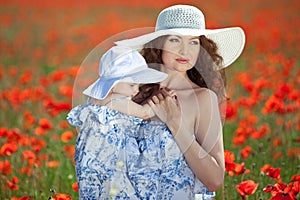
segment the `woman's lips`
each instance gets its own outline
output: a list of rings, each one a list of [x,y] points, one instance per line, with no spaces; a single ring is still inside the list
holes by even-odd
[[[176,61],[182,64],[185,64],[189,62],[189,60],[184,58],[177,58]]]

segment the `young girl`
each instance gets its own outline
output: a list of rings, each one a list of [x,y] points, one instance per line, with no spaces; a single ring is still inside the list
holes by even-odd
[[[134,163],[141,162],[144,160],[152,159],[146,153],[142,155],[140,153],[142,146],[139,142],[139,125],[145,120],[155,115],[148,104],[140,105],[131,100],[135,95],[138,102],[141,103],[141,98],[137,98],[143,96],[139,91],[139,83],[156,83],[162,81],[167,78],[167,74],[148,68],[146,63],[142,56],[136,51],[129,48],[114,46],[102,56],[99,70],[100,78],[86,89],[83,93],[89,97],[87,104],[78,106],[72,109],[69,113],[67,118],[70,124],[79,128],[79,133],[76,144],[75,153],[75,165],[80,199],[107,199],[111,198],[120,199],[139,199],[135,186],[130,179],[134,174],[128,172]],[[144,167],[149,174],[158,170],[156,165],[148,165]],[[149,87],[147,87],[148,94]]]

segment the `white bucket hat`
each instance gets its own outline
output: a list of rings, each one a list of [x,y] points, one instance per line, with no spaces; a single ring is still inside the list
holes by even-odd
[[[223,68],[228,66],[234,62],[240,55],[244,47],[245,43],[245,35],[243,30],[239,27],[235,27],[216,29],[205,29],[205,18],[202,12],[197,8],[193,6],[185,5],[175,5],[162,10],[158,16],[156,23],[155,32],[147,34],[130,39],[122,40],[114,43],[121,46],[126,46],[131,47],[137,49],[141,49],[143,45],[161,36],[168,35],[180,35],[199,36],[204,35],[208,38],[213,40],[217,44],[218,50],[218,54],[223,57]]]
[[[149,68],[148,67],[146,62],[142,55],[137,51],[133,49],[128,47],[114,46],[105,53],[101,58],[99,68],[99,78],[92,84],[88,88],[83,91],[83,94],[98,99],[103,99],[107,96],[109,92],[118,82],[139,83],[144,83],[142,84],[151,83],[155,83],[160,82],[167,78],[168,74]]]

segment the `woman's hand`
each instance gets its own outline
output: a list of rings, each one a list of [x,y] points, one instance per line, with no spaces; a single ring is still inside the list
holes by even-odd
[[[176,127],[180,124],[181,120],[181,111],[180,107],[175,91],[171,90],[167,90],[166,88],[162,88],[158,94],[154,96],[149,100],[148,99],[148,104],[152,109],[159,119],[163,122],[167,124],[170,129],[176,129]]]

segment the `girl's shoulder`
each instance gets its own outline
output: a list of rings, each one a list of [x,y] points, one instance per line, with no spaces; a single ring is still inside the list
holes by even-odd
[[[73,114],[80,115],[86,113],[93,113],[99,115],[113,116],[120,115],[126,115],[122,113],[105,105],[101,105],[93,103],[87,103],[83,105],[79,105],[73,108],[68,114],[68,115]]]
[[[81,127],[82,125],[91,114],[95,115],[102,116],[106,109],[104,106],[101,106],[96,104],[86,103],[88,104],[80,105],[79,105],[71,109],[67,115],[67,119],[70,124],[76,127]]]
[[[67,118],[68,122],[72,125],[76,127],[81,127],[83,123],[89,120],[89,119],[94,120],[102,124],[106,124],[111,122],[112,120],[115,121],[138,121],[135,118],[128,115],[122,113],[116,110],[114,110],[106,106],[100,105],[99,104],[87,103],[88,104],[80,105],[75,107],[68,113]]]

